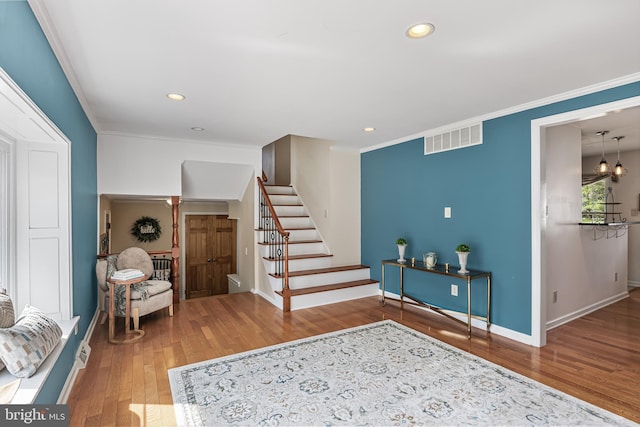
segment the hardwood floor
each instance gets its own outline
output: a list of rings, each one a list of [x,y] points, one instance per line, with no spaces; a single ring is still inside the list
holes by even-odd
[[[283,313],[259,297],[249,293],[216,296],[184,301],[176,305],[174,317],[169,317],[165,311],[147,316],[140,321],[147,334],[137,343],[126,345],[112,345],[107,342],[107,325],[97,326],[90,342],[92,350],[86,369],[81,370],[68,399],[72,426],[168,426],[176,424],[167,372],[169,368],[386,319],[391,319],[579,398],[640,423],[640,290],[634,290],[626,299],[549,332],[547,346],[540,349],[525,345],[475,329],[471,340],[467,340],[464,327],[442,316],[406,306],[403,312],[395,301],[381,307],[375,297],[287,313]],[[117,326],[122,330],[123,319]]]

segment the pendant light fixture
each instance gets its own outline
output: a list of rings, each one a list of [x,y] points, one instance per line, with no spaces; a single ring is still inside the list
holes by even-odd
[[[610,175],[612,171],[610,166],[607,162],[604,155],[604,136],[610,131],[600,131],[595,134],[602,136],[602,158],[595,170],[595,173],[600,176],[605,176]]]
[[[615,167],[613,171],[613,175],[617,176],[615,177],[620,177],[625,175],[629,172],[628,171],[627,169],[623,167],[620,161],[620,140],[624,138],[624,136],[619,136],[615,137],[612,137],[612,139],[616,140],[618,145],[618,159]]]

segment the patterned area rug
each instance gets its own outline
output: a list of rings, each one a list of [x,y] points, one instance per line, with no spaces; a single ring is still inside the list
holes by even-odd
[[[425,425],[635,425],[630,421],[460,350],[392,321],[385,321],[353,328],[185,366],[168,370],[177,421],[179,425]]]

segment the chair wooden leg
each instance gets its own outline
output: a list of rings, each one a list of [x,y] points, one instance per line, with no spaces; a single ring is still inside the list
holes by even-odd
[[[134,308],[133,310],[133,314],[134,330],[138,330],[139,328],[139,310],[138,308]]]
[[[169,306],[169,313],[170,317],[172,317],[174,313],[173,304],[172,304],[170,305]]]

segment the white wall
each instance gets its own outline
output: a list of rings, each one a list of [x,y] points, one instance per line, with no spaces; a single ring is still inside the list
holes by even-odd
[[[618,206],[623,217],[629,222],[640,222],[640,149],[632,152],[623,152],[620,156],[621,163],[628,169],[628,174],[619,179],[618,183],[614,183],[613,188],[616,201],[620,201],[622,204]],[[640,286],[640,224],[629,225],[628,234],[628,276],[629,284],[635,286]]]
[[[332,142],[296,136],[291,136],[291,181],[333,256],[332,265],[346,265],[360,262],[360,162],[359,153],[345,150],[335,150],[331,148]]]
[[[229,287],[229,293],[243,292],[256,290],[255,279],[256,263],[261,262],[257,257],[255,224],[253,220],[254,200],[256,189],[256,179],[254,175],[248,182],[242,201],[229,201],[229,218],[237,219],[237,273],[240,278],[240,288]]]
[[[582,166],[580,129],[569,125],[548,128],[546,135],[546,187],[548,214],[544,230],[546,254],[545,265],[547,281],[547,325],[555,326],[580,315],[592,307],[603,305],[626,293],[627,265],[627,237],[594,239],[592,231],[577,225],[581,219],[581,182]],[[557,302],[553,302],[554,291],[557,293]],[[619,274],[616,282],[615,272]]]
[[[261,147],[253,146],[238,146],[154,138],[112,134],[98,134],[97,169],[98,194],[156,196],[182,195],[182,163],[188,160],[206,162],[252,165],[257,173],[261,173]],[[210,194],[203,198],[212,198]]]

